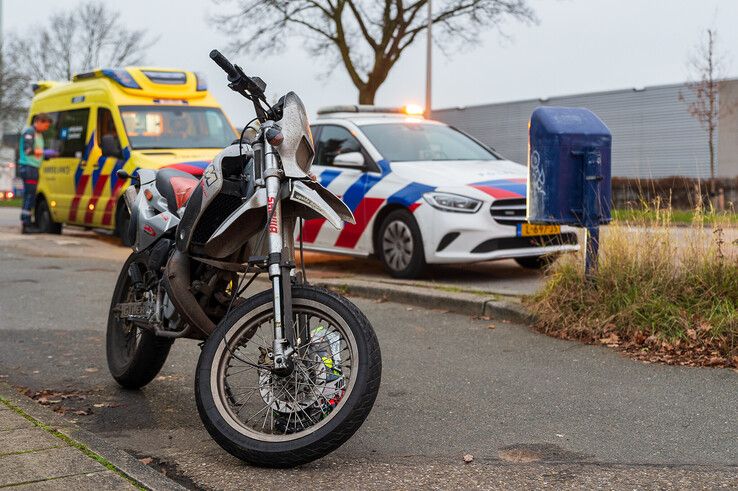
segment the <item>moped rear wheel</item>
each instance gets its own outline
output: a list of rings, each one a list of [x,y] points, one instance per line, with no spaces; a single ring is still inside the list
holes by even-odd
[[[220,446],[233,455],[253,465],[269,467],[290,467],[306,463],[321,457],[336,449],[355,433],[369,414],[379,389],[381,374],[381,354],[374,331],[362,312],[346,299],[326,290],[313,287],[294,287],[292,293],[294,318],[305,338],[291,358],[292,371],[278,374],[272,370],[273,320],[272,296],[270,291],[260,293],[234,309],[220,324],[204,345],[196,372],[196,397],[199,414],[207,430]]]
[[[165,362],[172,344],[172,340],[155,336],[152,332],[143,329],[130,322],[120,319],[116,311],[116,306],[122,302],[131,302],[135,301],[132,281],[129,275],[130,264],[136,264],[136,254],[132,254],[123,266],[118,278],[111,303],[109,313],[106,337],[106,352],[109,371],[118,384],[127,389],[137,389],[146,385],[154,379],[161,369]]]

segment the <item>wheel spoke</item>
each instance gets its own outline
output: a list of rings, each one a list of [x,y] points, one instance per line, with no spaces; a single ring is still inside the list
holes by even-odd
[[[237,331],[231,332],[227,349],[223,350],[223,360],[219,363],[222,380],[219,396],[235,423],[255,438],[266,440],[295,438],[323,423],[351,387],[355,346],[346,336],[348,327],[323,314],[322,310],[301,307],[297,301],[293,308],[295,322],[304,322],[309,338],[300,344],[300,349],[292,356],[293,371],[284,378],[271,372],[271,342],[266,341],[272,337],[272,319],[270,311],[239,326]],[[402,230],[395,227],[393,236],[400,240]],[[401,260],[394,246],[392,251],[395,263]]]

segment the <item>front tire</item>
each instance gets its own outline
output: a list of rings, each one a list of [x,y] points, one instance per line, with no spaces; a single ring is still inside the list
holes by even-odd
[[[132,282],[129,273],[129,267],[137,261],[137,254],[131,254],[120,272],[113,295],[109,312],[106,340],[106,352],[109,371],[118,384],[127,389],[138,389],[146,385],[154,379],[164,365],[173,341],[169,339],[155,336],[151,331],[145,330],[129,322],[120,320],[114,310],[117,305],[122,302],[129,302],[133,300]]]
[[[408,210],[398,209],[389,213],[382,222],[376,242],[378,254],[387,272],[392,276],[396,278],[412,279],[421,276],[426,270],[426,264],[422,238],[420,230],[414,217]]]
[[[44,196],[38,196],[37,198],[35,210],[35,220],[37,228],[41,233],[56,234],[62,234],[62,224],[54,221],[48,204]]]
[[[264,368],[269,366],[273,312],[271,291],[262,292],[231,311],[205,343],[197,367],[195,389],[198,411],[207,430],[217,443],[228,452],[252,465],[267,467],[285,468],[300,465],[322,457],[339,447],[357,431],[371,410],[379,388],[381,375],[381,355],[377,339],[371,326],[360,310],[346,299],[326,290],[313,287],[302,286],[291,289],[295,319],[305,316],[309,342],[295,353],[292,372],[287,375],[278,375]],[[258,413],[246,418],[256,408]]]

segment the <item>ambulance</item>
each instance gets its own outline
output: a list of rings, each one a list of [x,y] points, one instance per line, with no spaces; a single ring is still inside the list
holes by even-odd
[[[35,114],[46,113],[52,118],[52,125],[44,135],[46,151],[40,170],[35,213],[36,225],[46,233],[60,233],[64,224],[112,230],[122,237],[130,219],[121,195],[131,182],[117,177],[116,173],[120,168],[131,174],[142,168],[149,169],[176,168],[199,176],[217,153],[236,138],[235,130],[207,88],[204,78],[199,74],[183,70],[145,67],[128,67],[117,69],[100,69],[75,75],[70,82],[39,82],[33,85],[34,95],[28,117],[28,125]]]

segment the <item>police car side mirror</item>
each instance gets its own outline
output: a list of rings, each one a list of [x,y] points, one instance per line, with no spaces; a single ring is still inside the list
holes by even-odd
[[[115,135],[103,135],[101,138],[100,147],[101,145],[102,155],[106,157],[121,158],[122,156],[122,150],[118,141]]]
[[[333,165],[338,166],[342,166],[354,168],[363,168],[365,165],[365,160],[363,154],[360,152],[346,152],[348,153],[339,154],[335,156],[333,161]]]

